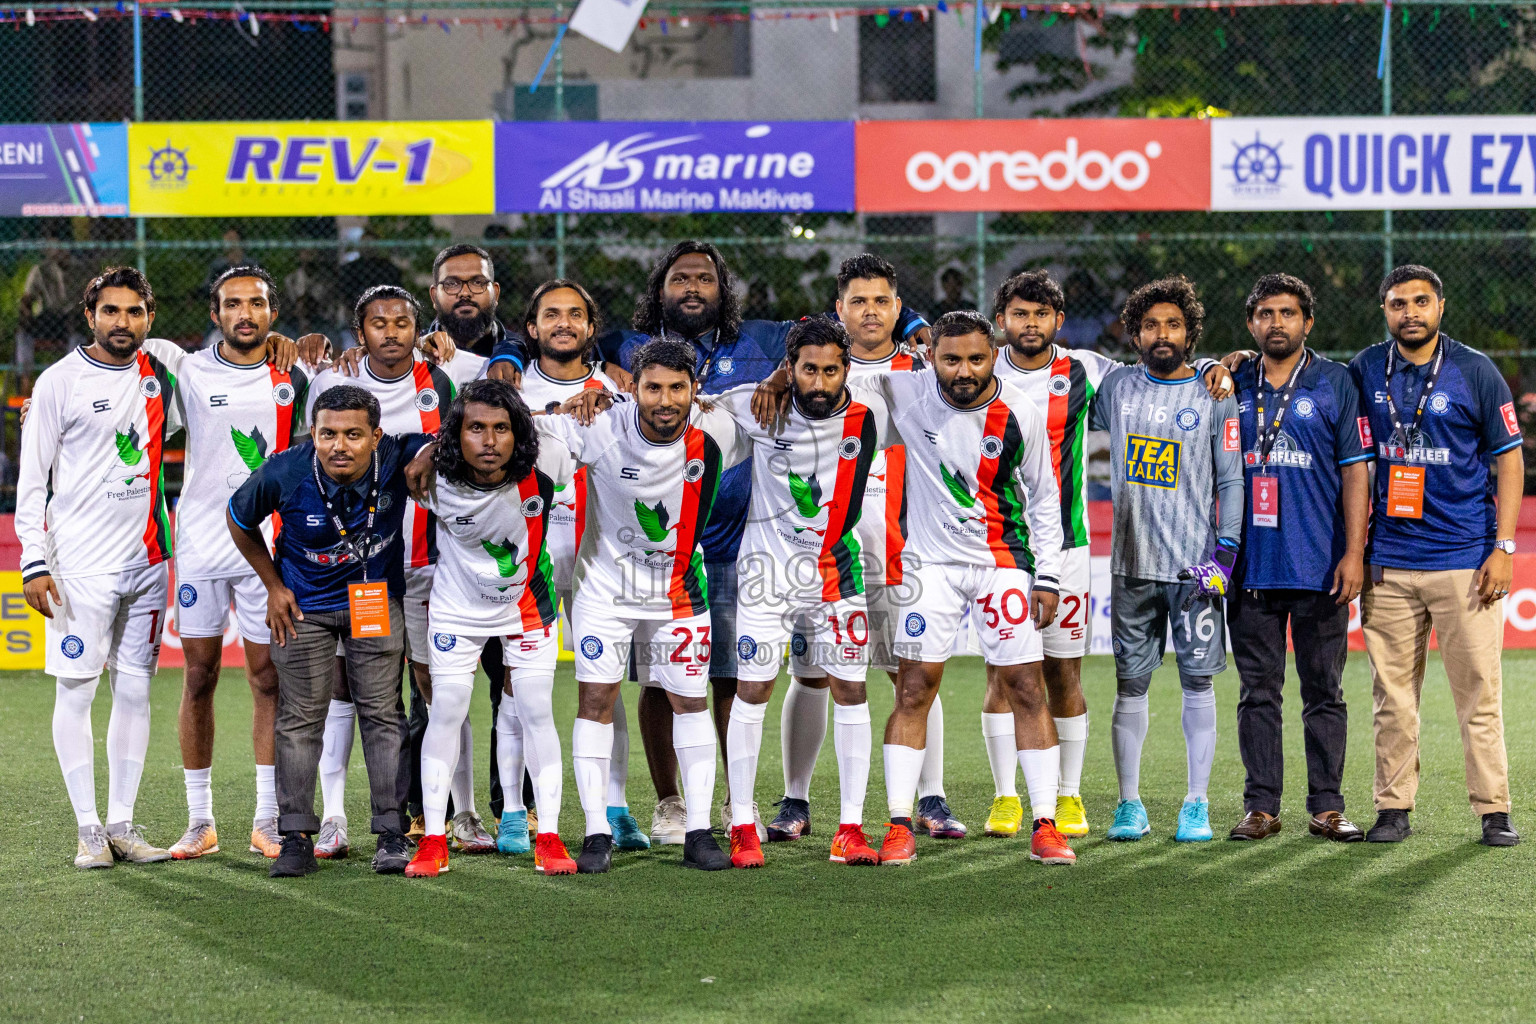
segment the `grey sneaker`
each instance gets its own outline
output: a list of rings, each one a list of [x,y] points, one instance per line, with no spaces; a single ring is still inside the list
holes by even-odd
[[[107,832],[110,848],[115,859],[135,863],[152,863],[165,861],[172,858],[171,850],[155,847],[146,841],[141,827],[130,823],[108,825]]]
[[[74,865],[78,869],[110,868],[114,866],[114,857],[104,828],[100,825],[90,825],[78,828],[78,845]]]
[[[683,845],[687,835],[685,806],[680,796],[672,796],[659,801],[654,811],[651,838],[653,845]]]
[[[730,799],[728,796],[720,809],[721,827],[722,834],[729,836],[732,825],[732,816]],[[760,815],[758,804],[754,799],[753,804],[753,817],[760,844],[768,840],[767,828]]]
[[[342,859],[348,856],[349,850],[346,817],[337,817],[326,818],[314,843],[314,857],[321,859]]]
[[[486,830],[479,815],[472,811],[463,811],[453,817],[449,830],[450,837],[459,852],[467,854],[482,854],[494,852],[496,848],[496,838]]]

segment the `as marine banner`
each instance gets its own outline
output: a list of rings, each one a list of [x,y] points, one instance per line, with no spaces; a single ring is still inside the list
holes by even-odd
[[[131,124],[128,129],[129,200],[135,216],[260,216],[414,214],[487,214],[494,211],[493,129],[490,121],[352,122],[153,122]]]

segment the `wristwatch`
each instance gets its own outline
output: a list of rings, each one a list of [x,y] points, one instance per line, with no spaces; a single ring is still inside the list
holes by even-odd
[[[1513,555],[1516,550],[1516,542],[1512,539],[1507,540],[1496,540],[1494,547],[1508,554]]]

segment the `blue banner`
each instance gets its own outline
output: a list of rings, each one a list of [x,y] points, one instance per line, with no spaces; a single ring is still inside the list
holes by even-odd
[[[496,125],[496,207],[498,212],[649,212],[653,213],[850,211],[854,209],[854,125],[850,122],[503,122]]]
[[[124,216],[128,215],[127,126],[121,123],[0,125],[0,216]]]

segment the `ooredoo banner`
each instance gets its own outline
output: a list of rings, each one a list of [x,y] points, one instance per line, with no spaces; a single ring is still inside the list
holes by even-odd
[[[870,121],[857,123],[857,206],[865,212],[1136,210],[1205,210],[1210,202],[1210,129],[1206,121],[1167,119],[1036,119],[904,122]]]
[[[1212,119],[1211,208],[1215,210],[1336,210],[1526,208],[1536,205],[1536,116],[1490,116],[1476,117],[1228,118]]]
[[[854,208],[854,127],[852,122],[505,122],[496,125],[497,212],[759,212],[850,211]]]

